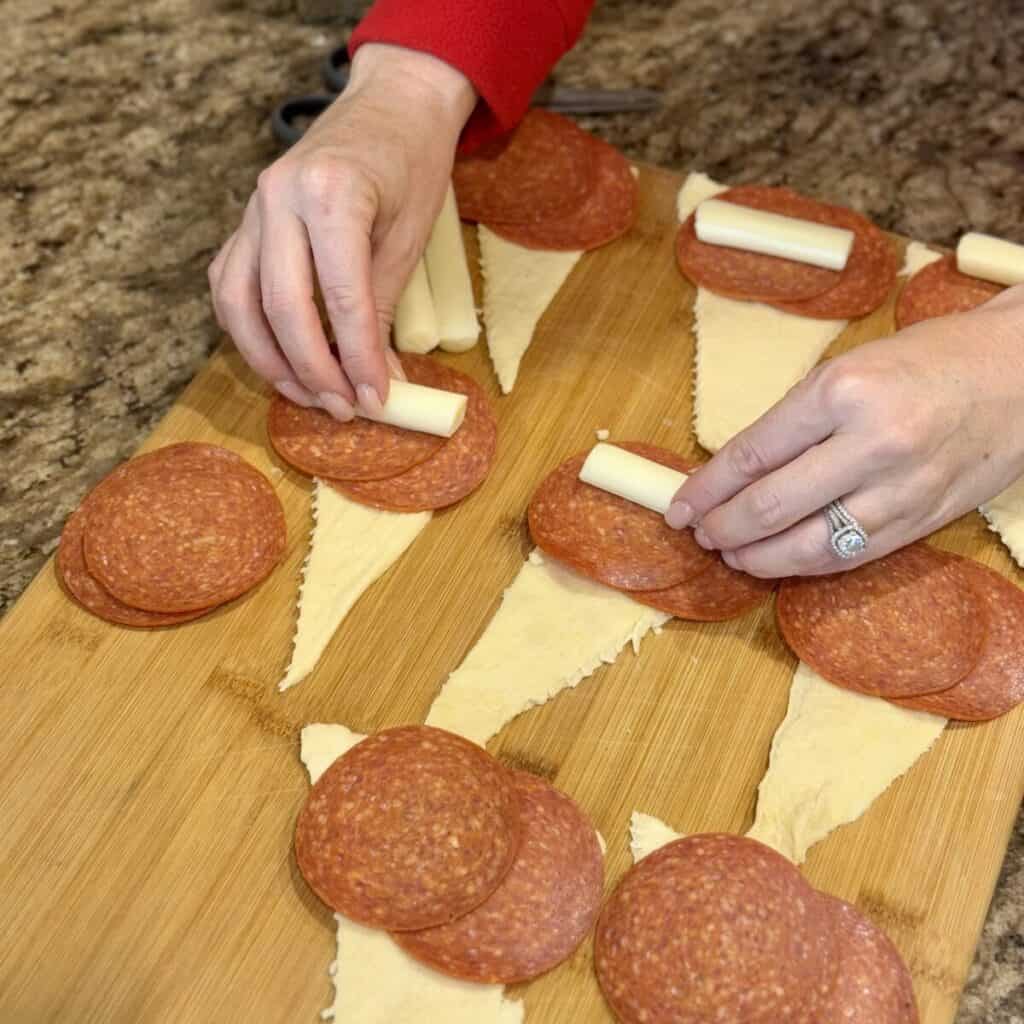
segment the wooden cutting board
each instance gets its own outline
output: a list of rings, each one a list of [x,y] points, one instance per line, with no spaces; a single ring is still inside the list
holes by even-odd
[[[329,1000],[328,964],[333,957],[333,917],[307,890],[291,858],[292,827],[308,787],[297,757],[299,728],[309,721],[340,721],[359,731],[423,719],[438,688],[479,636],[530,547],[523,516],[531,492],[550,467],[593,442],[596,427],[698,455],[691,429],[692,290],[680,280],[673,257],[675,174],[644,168],[640,222],[629,238],[584,257],[544,318],[511,397],[500,398],[484,349],[442,359],[473,374],[495,396],[501,427],[499,459],[487,483],[463,505],[439,514],[396,566],[367,592],[339,630],[314,676],[282,696],[275,689],[289,655],[299,568],[308,545],[310,481],[279,464],[264,442],[265,390],[229,349],[212,358],[144,447],[189,439],[220,443],[242,454],[274,481],[287,513],[289,544],[286,562],[254,593],[201,621],[171,630],[136,632],[110,626],[81,611],[62,595],[50,563],[1,623],[3,738],[0,748],[0,935],[0,1019],[126,1022],[312,1021]],[[628,866],[627,823],[633,808],[658,815],[682,832],[747,829],[773,734],[784,714],[794,660],[780,640],[770,606],[736,621],[713,625],[676,622],[579,686],[511,723],[491,745],[500,758],[550,777],[585,806],[608,841],[608,878],[615,881]],[[805,873],[816,886],[855,902],[888,931],[908,959],[926,1024],[951,1022],[1024,789],[1024,710],[990,724],[949,727],[936,746],[856,823],[840,829],[811,852]],[[530,985],[516,987],[534,1024],[609,1020],[591,969],[589,942],[572,960]],[[977,513],[942,531],[936,541],[1024,581]],[[848,331],[835,350],[891,331],[892,304]]]

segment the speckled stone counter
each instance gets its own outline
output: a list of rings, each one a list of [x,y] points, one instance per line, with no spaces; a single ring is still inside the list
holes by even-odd
[[[311,24],[330,7],[321,0],[40,0],[30,3],[7,0],[0,43],[0,382],[0,610],[14,600],[57,543],[60,527],[89,485],[135,448],[220,340],[206,294],[205,267],[237,221],[258,172],[277,152],[266,123],[269,109],[283,95],[317,90],[319,57],[346,35],[361,2],[336,2],[349,15]],[[634,157],[682,169],[697,167],[726,180],[780,183],[861,209],[883,226],[925,240],[950,244],[968,226],[1024,241],[1024,6],[1017,0],[763,0],[743,5],[693,0],[599,0],[587,35],[557,71],[566,84],[606,87],[648,86],[664,91],[665,107],[655,114],[588,119],[587,124]],[[959,1024],[1023,1024],[1024,1013],[1024,826],[1017,828],[960,1013]]]

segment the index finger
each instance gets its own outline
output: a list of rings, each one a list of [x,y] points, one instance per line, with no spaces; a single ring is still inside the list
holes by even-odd
[[[760,478],[786,464],[831,435],[838,424],[822,399],[815,378],[806,378],[755,422],[736,435],[707,463],[691,474],[675,494],[666,516],[667,525],[678,529],[695,524],[708,513]]]
[[[329,217],[311,220],[308,225],[314,261],[324,303],[334,334],[343,370],[354,389],[361,405],[373,407],[374,399],[382,403],[387,400],[389,375],[384,355],[384,347],[372,283],[372,254],[370,226],[354,218]]]

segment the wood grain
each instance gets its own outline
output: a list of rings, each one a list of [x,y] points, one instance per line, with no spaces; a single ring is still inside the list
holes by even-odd
[[[218,442],[241,454],[272,478],[286,508],[290,542],[286,562],[255,592],[197,623],[150,633],[117,628],[91,618],[62,595],[50,563],[0,624],[4,739],[0,755],[0,864],[4,865],[0,904],[0,1019],[7,1021],[313,1021],[328,999],[334,923],[297,876],[290,851],[293,823],[307,788],[297,756],[297,730],[308,721],[340,721],[360,731],[422,719],[440,685],[476,641],[528,549],[523,510],[541,475],[567,455],[591,445],[596,427],[699,455],[691,430],[692,292],[679,278],[672,258],[676,175],[643,169],[641,221],[629,237],[583,259],[544,318],[512,396],[500,400],[484,350],[441,358],[475,375],[496,399],[501,427],[499,463],[483,488],[459,507],[439,514],[397,565],[366,594],[343,624],[313,677],[282,696],[274,688],[288,659],[298,573],[307,545],[310,482],[277,462],[264,441],[265,391],[228,349],[211,359],[145,446],[189,439]],[[628,866],[626,823],[633,808],[658,815],[681,831],[747,829],[773,732],[784,715],[793,663],[766,608],[728,624],[677,623],[547,705],[515,720],[491,745],[498,756],[551,778],[583,804],[609,842],[609,881]],[[925,1024],[950,1024],[1022,795],[1023,712],[988,724],[950,727],[933,749],[856,823],[840,829],[812,851],[805,870],[812,883],[856,903],[889,932],[911,964]],[[569,962],[522,990],[531,1022],[609,1021],[591,972],[589,944]],[[1024,580],[974,513],[941,532],[937,542]],[[891,331],[891,303],[837,341],[835,351]]]

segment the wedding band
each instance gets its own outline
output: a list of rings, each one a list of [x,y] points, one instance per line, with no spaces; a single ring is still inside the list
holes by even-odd
[[[836,500],[829,503],[823,510],[829,527],[831,547],[835,554],[842,559],[852,559],[866,550],[868,543],[868,535],[858,522],[847,510],[841,501]]]

